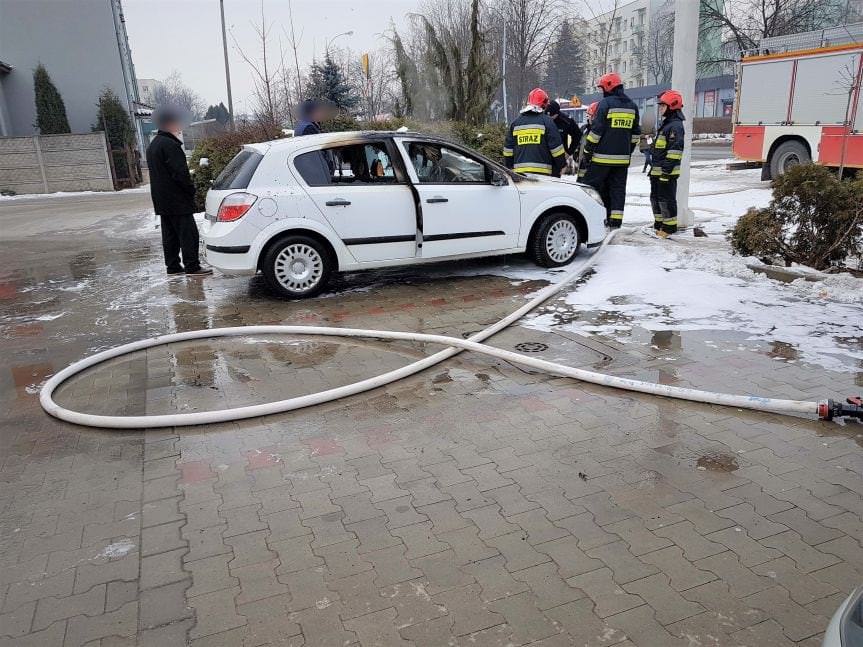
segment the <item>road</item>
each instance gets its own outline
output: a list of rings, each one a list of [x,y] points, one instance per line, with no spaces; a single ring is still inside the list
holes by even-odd
[[[691,147],[692,161],[708,161],[726,159],[732,158],[731,146],[728,142],[721,144],[696,144]],[[643,155],[636,149],[631,166],[639,166],[643,165]]]

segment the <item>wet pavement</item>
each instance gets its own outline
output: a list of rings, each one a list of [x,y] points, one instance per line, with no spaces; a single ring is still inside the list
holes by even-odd
[[[395,329],[468,336],[512,311],[546,282],[523,259],[500,259],[348,275],[319,299],[292,303],[271,298],[259,278],[166,279],[146,193],[73,199],[0,201],[0,407],[0,645],[10,645],[635,645],[818,645],[829,617],[851,589],[863,582],[863,433],[859,424],[842,425],[659,399],[581,384],[465,353],[427,372],[361,396],[289,414],[203,427],[116,432],[82,428],[51,419],[38,408],[38,387],[48,376],[87,354],[144,337],[205,327],[282,323]],[[58,402],[88,412],[114,414],[188,412],[281,399],[366,378],[438,350],[420,344],[271,336],[192,342],[143,351],[93,368],[58,389]],[[860,392],[861,374],[831,371],[804,363],[794,346],[749,340],[739,332],[633,330],[626,340],[515,326],[490,339],[494,345],[629,377],[730,392],[809,399]],[[573,312],[558,300],[544,308],[560,321],[614,322],[622,313]]]

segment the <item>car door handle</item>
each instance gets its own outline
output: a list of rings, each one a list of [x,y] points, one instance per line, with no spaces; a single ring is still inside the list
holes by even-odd
[[[347,200],[340,198],[336,198],[338,199],[330,200],[325,202],[326,206],[347,206],[351,204],[351,202]]]
[[[441,196],[437,196],[429,198],[425,201],[428,203],[444,203],[448,202],[448,199]]]

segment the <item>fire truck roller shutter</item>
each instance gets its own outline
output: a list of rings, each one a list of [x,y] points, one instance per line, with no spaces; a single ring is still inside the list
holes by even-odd
[[[837,100],[837,95],[846,95],[857,73],[861,53],[857,51],[817,55],[798,58],[791,115],[791,122],[796,125],[818,124],[826,126],[831,125],[841,125],[845,119],[846,102],[844,98]]]
[[[738,123],[746,125],[776,125],[786,122],[793,69],[793,61],[787,60],[743,63],[742,70],[741,90],[739,97]]]

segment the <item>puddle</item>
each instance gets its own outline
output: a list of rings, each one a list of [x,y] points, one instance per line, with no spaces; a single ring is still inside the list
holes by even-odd
[[[739,468],[736,457],[729,455],[718,453],[710,453],[702,456],[696,461],[697,469],[720,472],[733,472]]]

